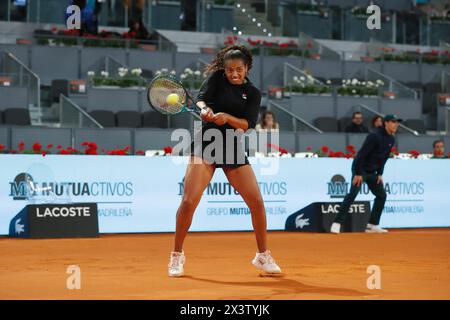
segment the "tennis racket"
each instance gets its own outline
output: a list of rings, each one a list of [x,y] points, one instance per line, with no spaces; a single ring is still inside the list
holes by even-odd
[[[195,103],[191,95],[184,87],[181,82],[172,76],[163,75],[159,75],[152,80],[148,88],[147,93],[148,102],[153,109],[163,114],[170,115],[179,114],[185,112],[192,112],[200,115],[202,112],[206,112],[206,109],[199,108]]]

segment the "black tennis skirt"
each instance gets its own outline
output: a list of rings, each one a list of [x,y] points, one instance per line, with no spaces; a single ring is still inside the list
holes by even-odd
[[[224,168],[222,167],[236,168],[241,166],[250,164],[246,155],[243,141],[236,137],[230,141],[226,141],[226,135],[225,130],[220,130],[222,138],[222,142],[219,146],[219,141],[216,142],[214,136],[211,141],[205,141],[197,136],[198,141],[194,138],[191,143],[191,148],[190,155],[200,157],[207,163],[215,165],[216,168]]]

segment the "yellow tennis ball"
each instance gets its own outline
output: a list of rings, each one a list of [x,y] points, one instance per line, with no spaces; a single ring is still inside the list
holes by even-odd
[[[179,101],[179,95],[175,93],[174,93],[167,95],[166,102],[170,105],[174,105],[178,103]]]

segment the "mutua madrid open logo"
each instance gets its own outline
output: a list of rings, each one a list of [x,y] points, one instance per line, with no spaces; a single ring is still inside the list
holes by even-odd
[[[328,191],[327,194],[332,198],[343,198],[347,195],[348,191],[349,183],[345,181],[345,178],[341,175],[337,174],[332,177],[330,182],[327,183],[328,187]]]
[[[20,173],[15,177],[14,182],[10,182],[10,196],[12,196],[14,200],[26,200],[30,197],[29,196],[33,194],[34,187],[34,183],[33,179],[31,175],[27,173]]]
[[[49,196],[53,189],[53,185],[48,185],[44,183],[42,186],[38,186],[38,183],[34,181],[33,177],[28,173],[22,172],[24,173],[20,173],[15,177],[14,182],[10,182],[10,194],[9,196],[13,197],[13,200],[28,200],[35,196],[39,194]]]
[[[35,177],[41,175],[41,180],[35,180],[29,173],[23,172],[18,174],[10,184],[10,192],[9,196],[16,200],[51,201],[58,199],[58,201],[71,201],[72,197],[133,197],[133,183],[130,181],[67,181],[56,181],[51,172],[44,172],[45,168],[39,168],[40,170]]]

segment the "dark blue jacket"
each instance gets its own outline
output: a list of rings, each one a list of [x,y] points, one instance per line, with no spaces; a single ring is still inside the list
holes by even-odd
[[[389,157],[392,148],[395,144],[395,138],[387,133],[384,127],[382,127],[377,132],[368,134],[361,148],[354,159],[352,166],[352,170],[357,175],[362,175],[365,173],[376,173],[379,175],[383,174],[385,164]]]

